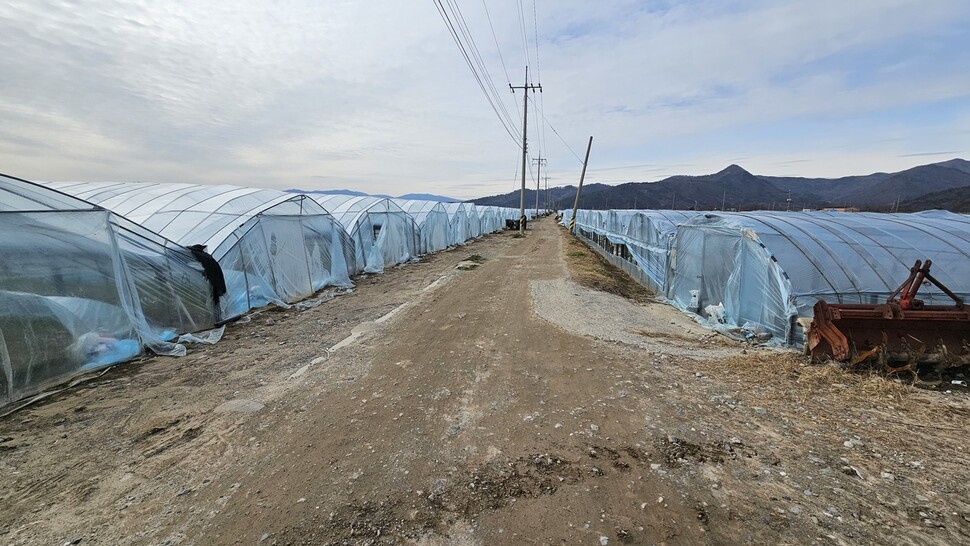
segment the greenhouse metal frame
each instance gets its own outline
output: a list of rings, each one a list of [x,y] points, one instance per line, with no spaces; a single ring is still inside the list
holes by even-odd
[[[158,354],[185,355],[185,347],[174,342],[177,334],[208,329],[220,320],[214,287],[194,253],[104,208],[25,180],[0,175],[0,230],[17,235],[0,239],[0,305],[0,404],[13,402],[78,374],[128,360],[147,347]]]
[[[348,286],[355,256],[353,243],[339,222],[317,203],[304,195],[271,190],[222,185],[165,184],[153,183],[50,183],[49,186],[99,205],[185,246],[203,245],[222,267],[228,294],[221,302],[223,318],[237,317],[250,309],[273,303],[284,306],[308,297],[326,286]]]
[[[323,194],[313,194],[312,198],[331,213],[342,225],[353,241],[356,249],[353,272],[380,273],[386,267],[407,262],[420,254],[421,238],[420,229],[410,215],[388,198],[369,196],[358,196]]]

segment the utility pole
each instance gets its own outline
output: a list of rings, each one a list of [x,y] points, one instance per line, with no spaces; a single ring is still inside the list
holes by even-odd
[[[791,210],[791,201],[792,203],[791,194],[791,190],[788,191],[788,196],[786,200],[786,212],[790,212]]]
[[[522,148],[522,175],[520,195],[520,204],[519,233],[524,235],[525,225],[525,192],[527,161],[527,119],[528,91],[537,89],[542,90],[541,85],[530,85],[528,82],[528,66],[526,66],[526,72],[524,86],[512,86],[510,83],[510,88],[514,94],[515,89],[524,89],[524,108],[523,125]]]
[[[547,162],[546,158],[539,157],[533,159],[533,162],[537,164],[537,175],[536,202],[535,206],[536,216],[539,217],[539,195],[540,191],[541,171],[541,167]]]
[[[548,190],[548,183],[549,177],[547,174],[544,178],[545,185],[544,188],[544,194],[545,200],[544,198],[545,209],[547,213],[550,212],[550,200]]]
[[[594,137],[590,136],[581,174],[581,176],[577,190],[575,199],[572,217],[570,221],[570,233],[573,233],[575,228],[576,216],[579,204],[581,191],[587,168],[590,151],[593,138]]]
[[[726,197],[726,190],[724,190],[724,192],[722,196],[722,204],[721,211],[723,212],[725,211]]]

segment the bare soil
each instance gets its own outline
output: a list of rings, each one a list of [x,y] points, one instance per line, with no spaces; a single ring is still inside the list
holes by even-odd
[[[525,238],[497,235],[358,281],[355,290],[311,308],[268,309],[228,328],[223,342],[193,349],[184,359],[155,357],[124,365],[0,420],[0,542],[7,544],[812,544],[970,544],[968,425],[970,402],[965,391],[933,392],[807,363],[798,353],[749,347],[712,335],[669,306],[623,291],[628,282],[571,239],[549,219],[534,223]],[[581,285],[590,277],[607,293]]]

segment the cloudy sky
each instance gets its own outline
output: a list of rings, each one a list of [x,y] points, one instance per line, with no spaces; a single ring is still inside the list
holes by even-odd
[[[467,198],[509,191],[516,186],[522,154],[467,67],[433,0],[313,0],[172,2],[7,0],[0,7],[0,172],[38,180],[186,182],[314,189],[348,188],[375,193],[427,192]],[[673,174],[704,174],[735,162],[759,174],[833,176],[899,169],[970,154],[970,7],[965,0],[641,0],[451,0],[459,9],[516,135],[521,131],[522,91],[512,94],[508,84],[522,85],[526,63],[544,92],[530,104],[530,155],[546,157],[550,186],[576,182],[588,135],[595,136],[587,181],[654,181]]]

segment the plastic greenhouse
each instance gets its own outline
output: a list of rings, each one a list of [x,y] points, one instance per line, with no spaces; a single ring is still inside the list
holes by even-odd
[[[130,359],[147,346],[159,354],[184,355],[185,347],[172,342],[177,334],[209,328],[219,321],[213,287],[206,279],[203,268],[190,251],[105,209],[36,184],[0,175],[0,229],[11,235],[0,239],[0,251],[5,259],[0,262],[0,404],[15,401],[77,374]]]
[[[698,215],[679,226],[674,243],[675,254],[671,262],[672,280],[668,295],[679,307],[694,310],[723,303],[727,323],[740,326],[747,322],[760,324],[776,337],[790,344],[800,340],[801,333],[794,327],[797,316],[812,316],[812,307],[818,299],[842,303],[883,303],[906,277],[916,259],[930,259],[934,262],[933,274],[961,297],[970,297],[970,224],[962,216],[947,213],[883,214],[754,212],[746,213]],[[937,290],[928,288],[920,291],[921,297],[929,303],[949,301]]]
[[[614,255],[634,263],[644,275],[648,287],[660,293],[665,293],[668,286],[668,271],[672,242],[678,225],[697,215],[694,211],[660,210],[620,210],[598,211],[581,210],[576,213],[578,218],[576,227],[580,235],[595,242],[606,249]],[[567,211],[563,218],[563,225],[568,226],[572,211]]]
[[[354,264],[354,246],[340,224],[321,206],[306,196],[272,190],[237,187],[180,184],[114,183],[52,183],[50,186],[107,208],[182,245],[205,245],[207,250],[220,264],[225,277],[227,294],[221,301],[223,319],[238,316],[250,309],[272,303],[283,305],[304,299],[327,285],[349,285],[350,265]]]
[[[450,246],[449,233],[449,217],[442,203],[434,201],[416,200],[403,200],[395,199],[394,202],[411,217],[420,231],[420,245],[419,252],[423,254],[438,251]]]
[[[708,306],[715,306],[728,326],[760,325],[778,340],[791,345],[801,341],[802,333],[795,325],[798,316],[812,316],[812,306],[819,300],[847,303],[881,303],[900,285],[917,259],[931,259],[934,263],[934,275],[963,298],[970,294],[970,217],[943,211],[929,211],[912,214],[851,213],[828,212],[786,213],[779,212],[721,213],[659,210],[621,211],[578,210],[576,216],[576,232],[617,265],[685,310],[706,316]],[[921,290],[921,297],[931,303],[945,303],[949,300],[935,288]],[[569,226],[571,211],[564,211],[561,224]]]
[[[504,229],[505,225],[504,215],[500,211],[499,207],[476,205],[477,213],[478,211],[481,233],[484,234],[492,233]]]
[[[450,224],[450,242],[452,245],[461,244],[470,239],[475,238],[481,235],[481,227],[475,204],[469,203],[445,203],[444,206],[449,216]]]
[[[385,267],[406,262],[419,255],[421,232],[411,217],[391,200],[381,197],[314,194],[313,199],[333,214],[343,226],[354,242],[356,250],[353,272],[381,273]]]

